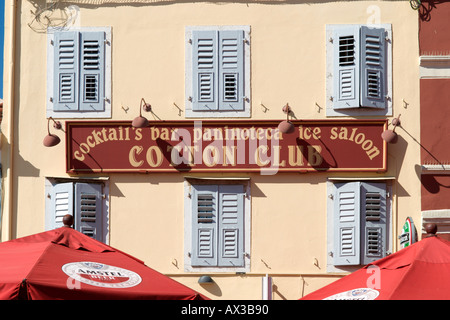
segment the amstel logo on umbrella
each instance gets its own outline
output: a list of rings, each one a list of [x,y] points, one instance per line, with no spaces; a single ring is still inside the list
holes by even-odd
[[[142,281],[141,277],[136,273],[132,271],[117,267],[94,262],[71,262],[73,263],[68,263],[62,266],[62,271],[75,280],[87,284],[100,287],[115,288],[127,288],[136,286]]]
[[[368,288],[360,288],[356,289],[350,290],[344,292],[338,293],[323,299],[324,300],[373,300],[378,297],[379,293],[379,291],[374,289]]]

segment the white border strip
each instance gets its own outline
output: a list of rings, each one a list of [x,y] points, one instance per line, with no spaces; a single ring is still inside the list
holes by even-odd
[[[422,165],[421,168],[421,173],[424,174],[450,174],[450,165],[448,164],[434,164],[430,165]]]
[[[422,221],[421,230],[424,235],[426,232],[424,228],[424,225],[428,223],[435,223],[438,227],[438,233],[443,234],[449,234],[450,232],[450,209],[442,209],[438,210],[430,210],[422,211]]]
[[[424,56],[420,56],[420,78],[450,78],[450,55],[440,56],[436,56],[426,55]]]

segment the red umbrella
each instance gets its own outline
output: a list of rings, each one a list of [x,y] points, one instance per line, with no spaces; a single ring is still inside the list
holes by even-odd
[[[156,299],[203,300],[208,298],[148,267],[140,260],[91,238],[69,227],[62,227],[57,229],[5,242],[0,243],[0,299],[4,300],[15,299],[29,299],[34,300],[57,299]]]
[[[323,299],[342,300],[436,300],[440,299],[445,300],[450,300],[450,242],[442,239],[433,234],[395,253],[374,262],[318,290],[307,295],[299,300],[319,300]]]

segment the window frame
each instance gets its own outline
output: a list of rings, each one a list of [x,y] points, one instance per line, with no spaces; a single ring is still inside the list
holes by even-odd
[[[251,96],[250,83],[250,49],[251,45],[250,36],[250,26],[237,25],[235,26],[187,26],[185,29],[185,114],[186,118],[246,118],[250,117]],[[192,47],[193,31],[232,31],[234,30],[242,30],[244,33],[244,43],[243,47],[244,53],[243,71],[244,75],[243,86],[243,96],[244,110],[233,111],[221,110],[212,110],[206,111],[193,109],[193,101],[192,103],[194,86],[193,77],[193,49]]]
[[[370,24],[330,24],[326,26],[326,117],[353,116],[392,116],[393,92],[392,80],[393,76],[392,65],[392,44],[393,40],[391,24],[378,24],[374,25]],[[387,98],[385,104],[385,108],[381,109],[361,107],[362,106],[343,109],[336,109],[333,105],[333,98],[336,94],[334,88],[334,62],[338,58],[335,58],[333,40],[333,34],[336,28],[344,28],[342,27],[355,28],[367,27],[374,28],[385,28],[387,41],[386,42],[386,91]],[[360,78],[358,85],[358,90],[360,90],[362,83]],[[361,44],[358,49],[361,50]]]
[[[251,204],[250,179],[224,179],[194,178],[186,177],[184,183],[184,270],[187,272],[250,272],[250,248],[251,230]],[[243,239],[243,253],[244,265],[239,267],[223,266],[192,266],[192,254],[191,254],[193,246],[192,239],[194,213],[192,209],[193,201],[192,196],[192,185],[202,185],[243,185],[244,189],[244,214]]]
[[[389,255],[392,251],[394,239],[392,235],[393,221],[393,198],[392,194],[393,186],[392,178],[385,177],[387,178],[364,178],[360,179],[354,178],[347,178],[339,179],[341,178],[329,179],[327,182],[327,257],[327,272],[352,272],[358,270],[364,265],[360,256],[361,264],[335,265],[333,256],[335,249],[335,243],[334,239],[336,228],[334,221],[335,221],[335,206],[336,184],[341,183],[352,183],[357,182],[370,184],[373,183],[383,183],[386,188],[386,243],[384,248],[385,252],[385,256]],[[360,223],[359,232],[362,238],[363,234],[362,229]],[[361,237],[360,242],[360,246],[364,243]],[[362,212],[360,209],[359,213],[361,216]]]
[[[46,117],[75,119],[92,118],[111,118],[111,99],[112,95],[111,88],[111,70],[112,48],[112,36],[111,27],[72,27],[67,29],[59,28],[48,28],[47,33],[47,89],[46,112]],[[55,111],[53,102],[55,93],[54,90],[54,60],[55,58],[54,53],[55,33],[60,32],[72,32],[70,31],[83,33],[84,32],[105,32],[104,59],[104,110],[100,111],[85,111],[81,110],[65,111]],[[80,99],[78,102],[78,108],[82,104]],[[78,47],[78,54],[81,49]]]
[[[109,244],[109,194],[110,192],[109,179],[100,178],[96,179],[84,179],[51,177],[47,177],[45,180],[45,230],[47,231],[54,228],[54,222],[55,218],[53,208],[52,197],[55,186],[59,184],[72,183],[74,186],[74,195],[75,193],[75,184],[79,183],[101,185],[102,195],[102,213],[101,211],[102,219],[102,230],[101,241],[106,244]],[[74,217],[74,224],[77,220],[77,217],[72,213]],[[75,227],[76,230],[82,232],[77,228]]]

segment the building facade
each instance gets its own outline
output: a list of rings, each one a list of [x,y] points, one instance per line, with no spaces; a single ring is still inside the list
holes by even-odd
[[[449,151],[447,147],[450,139],[448,120],[450,111],[447,105],[448,90],[450,83],[449,61],[450,49],[450,42],[445,31],[448,27],[448,16],[450,12],[450,4],[446,2],[431,2],[424,2],[420,10],[419,20],[420,24],[419,35],[420,57],[420,98],[421,112],[420,116],[421,122],[421,164],[422,198],[421,202],[423,221],[437,224],[439,236],[449,239],[449,232],[448,221],[450,204],[449,197],[450,176],[448,172],[449,168]]]
[[[3,183],[1,241],[5,241],[60,226],[63,214],[73,214],[77,230],[135,256],[154,269],[214,299],[297,299],[364,265],[401,249],[399,238],[407,216],[419,226],[425,197],[418,168],[426,162],[421,144],[421,81],[419,71],[418,13],[407,1],[219,2],[96,0],[62,1],[28,0],[8,2],[5,9],[5,110],[2,126],[2,163]],[[199,277],[209,275],[214,283],[199,284]],[[395,127],[396,141],[385,138]]]

